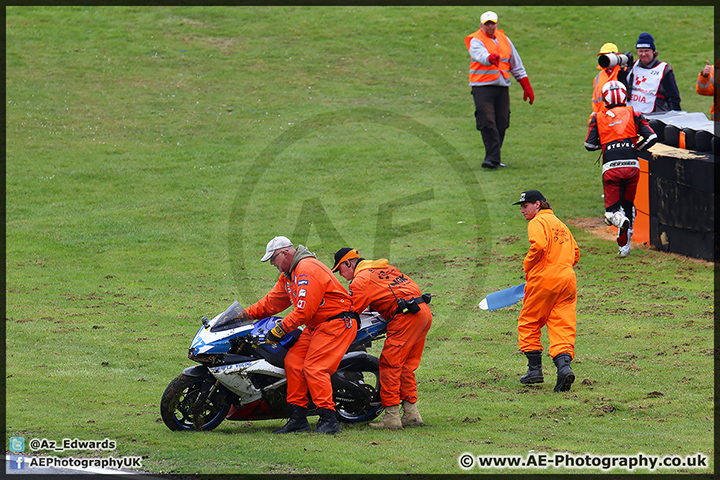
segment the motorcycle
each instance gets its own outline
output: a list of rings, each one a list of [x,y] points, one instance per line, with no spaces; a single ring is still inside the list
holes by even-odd
[[[202,326],[194,337],[188,352],[188,358],[201,364],[187,368],[168,385],[161,399],[161,416],[166,426],[172,431],[191,430],[213,430],[225,420],[253,421],[288,417],[286,398],[287,382],[284,366],[284,357],[302,332],[302,327],[288,333],[276,344],[265,343],[265,336],[282,317],[270,317],[255,321],[247,317],[237,300],[224,312],[211,319],[201,318]],[[337,418],[344,423],[370,422],[383,411],[380,399],[379,360],[366,352],[366,348],[387,332],[387,321],[376,312],[365,312],[360,315],[359,332],[331,378]],[[308,415],[315,415],[315,406],[309,398]]]

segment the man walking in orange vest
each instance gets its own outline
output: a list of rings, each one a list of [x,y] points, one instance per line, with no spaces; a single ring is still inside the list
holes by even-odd
[[[528,372],[519,379],[522,384],[543,383],[541,329],[546,325],[550,343],[549,352],[557,368],[557,379],[554,392],[568,391],[576,378],[569,364],[575,355],[577,286],[574,268],[580,257],[579,248],[568,227],[556,217],[545,197],[537,190],[523,191],[519,201],[512,205],[521,205],[521,212],[528,222],[527,230],[530,247],[522,265],[526,276],[523,304],[518,321],[519,347],[528,359]]]
[[[509,126],[510,110],[509,87],[511,83],[509,79],[511,74],[520,84],[524,93],[523,100],[533,104],[534,94],[521,59],[514,45],[502,30],[497,30],[498,17],[495,12],[489,11],[482,14],[480,29],[464,39],[471,58],[469,80],[475,105],[476,129],[481,132],[485,149],[485,157],[481,167],[492,169],[506,166],[501,160],[501,150],[506,130]]]

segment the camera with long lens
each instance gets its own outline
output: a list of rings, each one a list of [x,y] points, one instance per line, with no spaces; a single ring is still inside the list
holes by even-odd
[[[623,67],[628,65],[630,58],[627,54],[608,53],[606,54],[602,54],[598,56],[598,63],[601,68],[612,68],[618,65]]]

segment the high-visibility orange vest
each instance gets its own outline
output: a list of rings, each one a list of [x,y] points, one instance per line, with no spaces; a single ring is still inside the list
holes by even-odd
[[[714,73],[715,67],[710,72],[709,77],[703,77],[702,72],[698,74],[698,79],[696,85],[696,93],[707,96],[714,96]],[[711,120],[715,122],[715,115],[714,102],[711,108]]]
[[[504,79],[510,77],[510,60],[512,53],[512,48],[509,40],[502,30],[496,30],[495,35],[498,42],[497,44],[480,30],[478,30],[465,38],[466,47],[470,50],[470,45],[473,38],[480,40],[484,45],[489,53],[497,53],[500,57],[500,61],[499,66],[491,65],[484,65],[471,59],[469,74],[469,80],[471,84],[484,83],[490,83],[498,79],[502,75]]]
[[[594,79],[593,88],[593,93],[592,106],[593,112],[597,113],[603,110],[604,105],[602,97],[602,88],[606,82],[618,79],[618,74],[622,68],[618,65],[612,68],[610,75],[607,73],[607,69],[601,68],[601,70]]]

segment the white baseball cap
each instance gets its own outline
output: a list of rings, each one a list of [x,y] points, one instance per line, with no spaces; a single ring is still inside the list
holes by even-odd
[[[483,13],[481,17],[480,22],[482,24],[484,24],[489,21],[496,23],[498,22],[498,17],[496,13],[492,11],[488,11],[484,13]]]
[[[285,236],[277,236],[268,242],[266,249],[266,252],[262,258],[261,257],[261,262],[265,262],[269,260],[273,255],[275,251],[284,248],[289,247],[293,247],[293,243]]]

